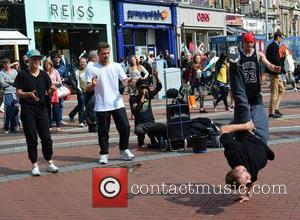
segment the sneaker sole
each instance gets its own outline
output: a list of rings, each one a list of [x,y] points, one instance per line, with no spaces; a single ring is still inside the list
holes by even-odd
[[[47,172],[54,173],[58,173],[59,171],[60,170],[55,171],[47,170]]]
[[[119,159],[126,161],[131,161],[135,158],[134,157],[130,158],[122,158],[122,157]]]
[[[37,177],[41,175],[39,174],[32,174],[33,177]]]

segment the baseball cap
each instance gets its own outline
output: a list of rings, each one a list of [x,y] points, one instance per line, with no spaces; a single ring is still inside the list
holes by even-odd
[[[141,87],[148,88],[148,85],[147,80],[142,79],[138,79],[140,80],[137,80],[136,85],[137,88],[143,88]]]
[[[37,57],[42,58],[42,56],[40,52],[36,49],[33,49],[29,50],[26,54],[26,55],[29,59],[33,57]]]
[[[254,35],[252,34],[254,33],[249,32],[248,33],[244,33],[242,36],[242,39],[243,43],[250,43],[248,42],[253,43],[254,43],[255,39]]]

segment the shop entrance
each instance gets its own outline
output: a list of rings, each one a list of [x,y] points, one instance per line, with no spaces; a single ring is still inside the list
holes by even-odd
[[[169,37],[168,30],[164,29],[157,29],[155,32],[156,46],[157,54],[161,53],[159,52],[164,52],[165,50],[169,50],[169,40],[168,35]]]
[[[106,25],[97,25],[89,26],[91,25],[69,24],[65,24],[51,23],[49,26],[49,23],[34,23],[35,29],[35,38],[36,48],[41,51],[42,54],[46,56],[50,56],[51,52],[56,50],[63,54],[67,62],[70,66],[71,71],[76,67],[78,63],[78,59],[80,55],[83,51],[89,52],[91,50],[96,50],[99,42],[103,41],[107,42],[107,34]]]

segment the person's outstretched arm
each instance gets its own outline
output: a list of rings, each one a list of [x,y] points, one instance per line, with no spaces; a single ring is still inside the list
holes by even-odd
[[[231,124],[225,125],[220,128],[220,135],[227,133],[233,133],[239,131],[247,131],[252,132],[252,131],[255,127],[254,123],[251,121],[249,121],[249,122],[241,124]]]

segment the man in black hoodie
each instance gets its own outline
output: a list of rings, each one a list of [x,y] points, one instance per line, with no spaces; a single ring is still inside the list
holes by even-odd
[[[285,71],[283,67],[281,73],[275,73],[277,72],[268,71],[266,71],[270,73],[271,83],[271,88],[270,86],[271,91],[269,109],[269,117],[276,118],[280,118],[283,114],[279,111],[279,107],[281,99],[284,93],[285,89],[283,81],[281,78],[281,74],[285,74]],[[275,65],[279,66],[283,66],[283,63],[280,58],[279,53],[280,44],[282,40],[282,36],[283,34],[279,31],[277,31],[274,35],[274,40],[267,48],[266,52],[266,56],[269,62]]]
[[[147,80],[140,79],[136,82],[136,86],[138,91],[138,94],[130,97],[131,108],[132,108],[135,119],[135,127],[134,132],[138,138],[138,146],[143,148],[144,144],[145,135],[147,134],[151,141],[151,145],[148,145],[148,147],[153,148],[160,148],[163,143],[161,143],[166,137],[167,128],[166,124],[162,123],[155,122],[152,110],[151,101],[157,93],[161,90],[162,86],[158,76],[158,73],[155,71],[152,73],[156,80],[156,87],[154,90],[150,90]]]

